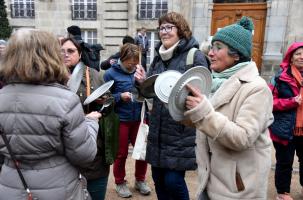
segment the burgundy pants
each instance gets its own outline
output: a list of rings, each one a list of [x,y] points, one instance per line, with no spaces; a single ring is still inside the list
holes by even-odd
[[[140,123],[140,121],[136,122],[121,122],[120,120],[119,135],[119,147],[118,154],[113,166],[113,172],[115,179],[115,183],[117,184],[121,184],[125,182],[124,177],[125,179],[125,165],[128,154],[128,148],[129,140],[134,147],[136,139],[136,138],[138,130]],[[144,181],[147,169],[147,162],[145,161],[136,160],[135,167],[135,177],[137,181]]]

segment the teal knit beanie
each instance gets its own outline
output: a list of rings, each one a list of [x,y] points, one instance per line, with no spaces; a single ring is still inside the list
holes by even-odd
[[[244,56],[244,57],[249,58],[251,57],[252,41],[252,31],[254,28],[253,22],[250,18],[243,16],[240,21],[235,24],[230,25],[225,27],[221,29],[213,36],[212,40],[212,44],[216,41],[220,41],[232,48],[236,50]]]

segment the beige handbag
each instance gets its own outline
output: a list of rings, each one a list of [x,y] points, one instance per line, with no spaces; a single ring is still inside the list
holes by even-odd
[[[149,126],[145,123],[144,124],[145,106],[145,100],[142,104],[141,115],[141,120],[138,131],[135,144],[133,149],[132,158],[136,160],[145,160],[146,152],[147,138],[149,130]]]

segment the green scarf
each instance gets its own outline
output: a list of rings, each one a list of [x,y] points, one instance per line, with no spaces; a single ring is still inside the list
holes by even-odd
[[[224,82],[238,71],[249,63],[250,62],[241,62],[243,63],[238,63],[238,64],[219,73],[213,71],[212,74],[212,84],[211,93],[212,93],[216,92],[219,88]]]

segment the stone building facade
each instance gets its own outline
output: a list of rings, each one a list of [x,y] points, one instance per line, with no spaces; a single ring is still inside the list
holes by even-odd
[[[154,55],[153,48],[158,39],[156,29],[157,25],[157,16],[162,13],[173,11],[181,13],[188,21],[195,37],[200,43],[210,35],[211,31],[213,9],[216,1],[212,0],[110,0],[25,0],[5,0],[10,23],[13,28],[28,27],[36,28],[46,30],[52,32],[58,36],[66,34],[66,27],[73,25],[78,25],[83,31],[83,38],[89,42],[100,43],[104,46],[106,50],[102,51],[102,60],[119,50],[123,36],[127,35],[134,36],[139,28],[144,26],[148,31],[148,35],[151,41],[150,61]],[[264,1],[267,6],[267,10],[264,41],[263,46],[261,73],[265,78],[269,78],[277,68],[287,47],[294,41],[303,41],[303,7],[302,0],[269,0]],[[25,17],[20,16],[16,10],[21,8],[15,4],[33,4],[32,13],[25,11]],[[257,1],[249,0],[247,1],[236,1],[239,2],[259,2]],[[153,8],[147,6],[147,4],[152,4]],[[88,6],[93,4],[93,8]],[[160,13],[156,10],[160,8]],[[160,2],[161,6],[157,6]]]

